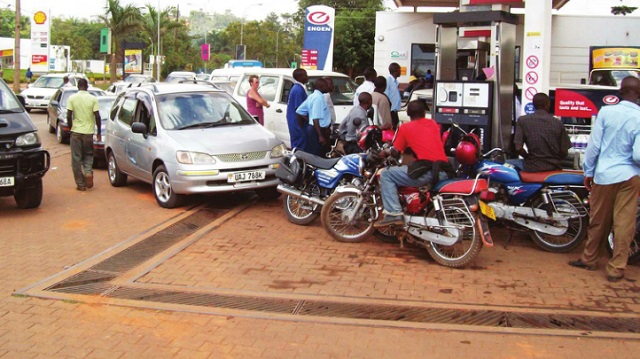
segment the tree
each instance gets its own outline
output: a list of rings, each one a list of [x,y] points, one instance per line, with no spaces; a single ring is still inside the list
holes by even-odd
[[[113,83],[116,79],[116,54],[119,54],[119,42],[124,35],[139,28],[141,24],[141,15],[138,8],[130,4],[123,7],[120,3],[120,0],[108,0],[105,14],[100,16],[100,18],[111,31],[112,42],[113,46],[110,64],[110,82]]]
[[[158,10],[148,3],[146,6],[146,13],[143,17],[140,27],[142,31],[142,40],[146,43],[150,43],[151,50],[149,52],[150,55],[155,55],[156,53],[163,54],[162,42],[160,45],[160,51],[153,50],[158,46]],[[180,23],[172,18],[172,11],[176,11],[174,7],[169,7],[160,12],[160,37],[161,41],[166,39],[170,32],[182,26]],[[160,79],[160,74],[157,74],[157,66],[154,66],[153,71],[153,76],[158,79]]]
[[[611,9],[611,13],[614,15],[621,15],[625,16],[632,13],[636,10],[637,10],[637,7],[631,7],[623,4],[619,6],[612,6]],[[624,0],[620,0],[621,4]]]
[[[15,11],[7,9],[0,9],[0,37],[9,37],[13,38],[15,33]],[[20,20],[21,30],[20,32],[21,38],[30,38],[30,18],[26,16],[22,15]]]

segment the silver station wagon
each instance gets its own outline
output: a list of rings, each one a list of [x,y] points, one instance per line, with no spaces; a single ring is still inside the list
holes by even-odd
[[[274,198],[278,196],[275,172],[286,148],[273,134],[264,128],[239,104],[227,93],[210,85],[184,84],[150,84],[130,89],[118,96],[107,121],[104,142],[110,183],[116,187],[125,185],[129,176],[152,184],[154,195],[159,205],[166,208],[178,207],[186,194],[244,191],[255,191],[263,198]]]

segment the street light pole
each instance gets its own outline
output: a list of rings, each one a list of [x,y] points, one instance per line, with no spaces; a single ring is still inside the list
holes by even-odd
[[[159,82],[161,78],[160,51],[160,42],[161,44],[160,37],[160,0],[158,0],[157,19],[157,40],[156,61],[156,65],[157,73],[156,71],[157,79]]]
[[[245,17],[245,15],[248,9],[254,6],[262,6],[262,3],[254,3],[252,4],[251,4],[245,8],[242,14],[241,25],[241,34],[240,45],[243,45],[243,32]]]
[[[15,34],[14,57],[14,70],[13,85],[13,89],[15,93],[20,93],[20,42],[21,20],[21,15],[20,0],[16,0],[15,23]]]

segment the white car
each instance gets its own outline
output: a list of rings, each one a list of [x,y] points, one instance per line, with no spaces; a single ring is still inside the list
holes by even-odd
[[[65,76],[68,76],[69,80],[68,86],[77,86],[77,82],[80,78],[89,79],[83,74],[61,73],[63,74],[48,74],[40,77],[26,89],[21,92],[21,94],[25,99],[25,107],[28,112],[34,109],[38,109],[46,111],[52,96],[56,93],[57,89],[63,86],[64,82],[63,80]]]
[[[237,82],[233,89],[232,96],[246,108],[246,95],[249,88],[249,77],[254,74],[260,77],[260,83],[258,91],[270,104],[270,108],[264,108],[264,126],[273,133],[290,148],[290,137],[286,115],[289,92],[295,82],[292,75],[294,69],[288,68],[233,68],[213,71],[211,77],[220,78],[226,75],[231,77],[238,76]],[[315,70],[308,70],[309,81],[306,86],[307,92],[312,93],[311,85],[315,79],[322,77],[330,77],[334,83],[334,91],[331,96],[336,114],[336,122],[339,123],[346,117],[353,106],[353,99],[357,86],[348,76],[340,73]]]

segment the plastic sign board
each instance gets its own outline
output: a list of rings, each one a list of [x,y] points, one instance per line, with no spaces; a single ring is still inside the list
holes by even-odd
[[[30,67],[33,72],[38,72],[45,73],[49,71],[49,61],[48,61],[50,41],[50,16],[46,13],[42,11],[36,11],[31,20],[31,62]]]
[[[618,96],[620,92],[616,89],[606,90],[584,89],[556,89],[554,103],[554,115],[561,117],[589,118],[597,114],[600,108],[606,105],[612,105],[618,103],[620,100]]]
[[[124,72],[127,74],[142,74],[142,49],[124,49]]]
[[[640,69],[638,60],[640,52],[640,47],[590,47],[591,56],[590,57],[591,69],[602,69],[625,68],[631,68]]]
[[[103,28],[101,29],[100,38],[100,53],[105,54],[111,54],[111,31],[107,28]]]
[[[322,5],[315,5],[305,8],[304,39],[303,49],[317,52],[316,56],[317,58],[315,68],[321,70],[332,71],[333,67],[333,51],[335,12],[333,8]],[[301,60],[302,66],[305,69],[305,61]],[[310,64],[309,66],[315,66]]]
[[[318,50],[312,49],[304,49],[302,50],[301,59],[301,68],[308,70],[317,70],[318,68]]]

